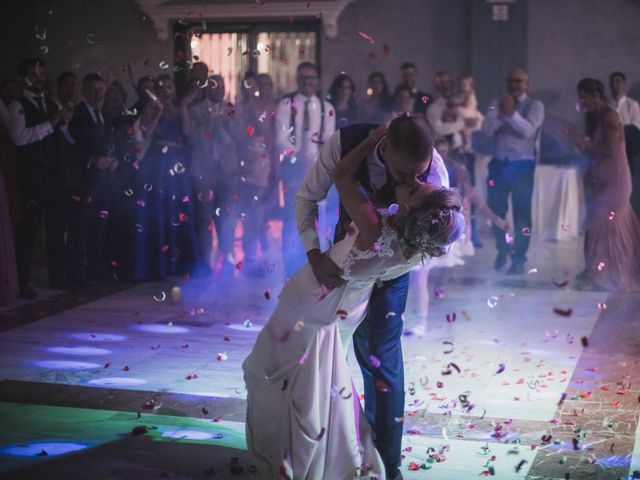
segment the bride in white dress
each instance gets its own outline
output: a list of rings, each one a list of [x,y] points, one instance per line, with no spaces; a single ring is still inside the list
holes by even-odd
[[[460,197],[456,192],[433,185],[400,185],[395,188],[399,211],[394,217],[381,217],[355,179],[355,174],[363,158],[376,144],[370,136],[344,157],[335,168],[334,180],[342,202],[353,223],[346,237],[331,248],[329,256],[343,271],[344,285],[330,291],[319,284],[308,263],[282,289],[277,307],[258,337],[252,351],[243,364],[248,403],[246,425],[247,446],[257,470],[257,479],[284,479],[337,480],[357,478],[385,478],[384,466],[374,444],[368,422],[363,412],[349,372],[346,357],[352,334],[364,317],[375,281],[386,281],[404,274],[429,257],[442,255],[453,241],[459,238],[464,229]],[[385,133],[381,127],[374,137]]]

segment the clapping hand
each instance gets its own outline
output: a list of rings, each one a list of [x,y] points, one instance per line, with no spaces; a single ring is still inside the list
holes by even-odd
[[[515,101],[512,95],[506,93],[501,99],[499,103],[499,107],[500,115],[504,117],[510,117],[515,111]]]

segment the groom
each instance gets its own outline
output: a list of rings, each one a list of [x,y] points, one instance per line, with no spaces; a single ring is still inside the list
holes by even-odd
[[[385,465],[387,479],[403,479],[399,470],[403,427],[404,405],[404,377],[401,341],[403,318],[409,284],[409,273],[392,280],[378,284],[373,289],[367,315],[354,334],[354,350],[364,378],[365,412],[373,430],[375,443]],[[367,156],[357,173],[358,179],[374,203],[388,206],[394,202],[395,185],[404,183],[412,184],[415,180],[449,186],[448,175],[442,160],[433,147],[432,133],[424,120],[415,117],[404,116],[395,118],[389,125],[388,134],[378,141],[375,149]],[[324,199],[333,183],[333,171],[341,158],[373,132],[377,125],[357,124],[337,130],[323,146],[316,162],[310,167],[296,196],[296,221],[310,264],[319,283],[330,289],[340,286],[344,281],[340,276],[342,270],[319,247],[319,239],[315,228],[318,212],[318,202]],[[335,242],[344,239],[350,220],[341,204],[339,222],[336,227]]]

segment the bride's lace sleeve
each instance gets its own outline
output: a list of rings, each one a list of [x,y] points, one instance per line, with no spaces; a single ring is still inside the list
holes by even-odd
[[[352,280],[352,268],[356,261],[378,257],[391,257],[394,255],[393,244],[397,239],[397,232],[384,222],[382,228],[381,235],[371,248],[364,251],[360,250],[356,247],[355,243],[345,258],[342,267],[343,272],[342,277],[347,281]]]

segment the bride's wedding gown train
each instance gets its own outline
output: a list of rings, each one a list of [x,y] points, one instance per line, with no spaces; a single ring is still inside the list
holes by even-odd
[[[399,245],[396,232],[385,223],[380,237],[372,249],[360,252],[354,245],[358,230],[353,227],[344,240],[335,244],[330,251],[330,258],[343,269],[346,283],[330,292],[322,291],[308,263],[284,286],[275,310],[258,337],[252,351],[243,364],[248,404],[246,429],[248,449],[258,470],[258,478],[272,479],[283,478],[320,480],[325,479],[338,480],[356,478],[385,478],[383,463],[374,445],[370,428],[352,382],[346,356],[353,333],[364,317],[375,282],[393,279],[409,271],[421,261],[420,255],[406,260]]]

